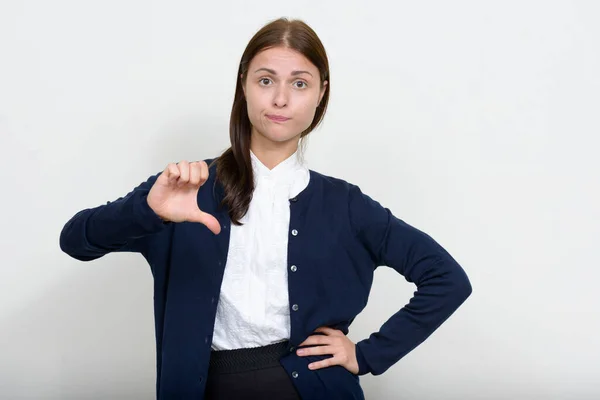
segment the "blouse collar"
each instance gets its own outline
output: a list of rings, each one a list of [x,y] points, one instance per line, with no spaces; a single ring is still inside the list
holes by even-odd
[[[259,180],[263,179],[272,180],[278,183],[288,183],[292,178],[293,174],[299,170],[305,170],[307,167],[300,161],[299,157],[298,148],[292,155],[278,164],[272,169],[270,169],[259,160],[252,150],[250,150],[252,165],[255,179]]]

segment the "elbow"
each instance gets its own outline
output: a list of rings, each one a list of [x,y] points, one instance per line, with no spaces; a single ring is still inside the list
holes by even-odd
[[[72,236],[73,236],[69,229],[68,222],[61,231],[59,238],[59,246],[62,252],[68,255],[73,258],[80,260],[80,256],[77,255],[76,247],[73,242]]]
[[[468,279],[461,285],[460,292],[461,294],[465,300],[472,294],[472,286],[469,280]]]
[[[73,253],[73,246],[72,248],[70,241],[71,243],[69,232],[69,221],[62,229],[59,236],[59,246],[62,252],[63,252],[71,256]]]
[[[60,233],[59,238],[59,246],[62,252],[77,260],[82,261],[91,261],[100,257],[97,255],[86,254],[77,243],[77,241],[75,238],[75,234],[72,230],[71,221],[68,221],[63,228]]]
[[[466,274],[463,274],[463,277],[455,282],[455,287],[454,294],[461,304],[463,302],[472,294],[472,287],[471,283]]]

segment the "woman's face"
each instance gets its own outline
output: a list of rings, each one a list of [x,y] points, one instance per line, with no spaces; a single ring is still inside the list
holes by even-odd
[[[276,47],[261,51],[251,60],[243,90],[246,98],[249,118],[252,125],[252,140],[279,142],[286,142],[293,139],[298,140],[301,133],[311,125],[317,108],[325,92],[327,81],[321,90],[319,71],[305,56],[294,50],[282,47]],[[269,116],[281,116],[289,119],[283,120],[274,120]]]

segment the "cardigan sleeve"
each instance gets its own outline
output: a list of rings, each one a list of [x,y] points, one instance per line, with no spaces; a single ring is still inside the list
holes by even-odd
[[[390,210],[363,193],[357,185],[351,185],[349,196],[349,206],[350,222],[356,236],[370,254],[375,266],[383,265],[393,268],[409,282],[416,284],[417,290],[407,304],[387,320],[377,332],[371,334],[368,338],[356,343],[356,355],[359,367],[358,376],[370,373],[377,375],[381,374],[430,336],[466,299],[472,292],[471,284],[464,270],[444,248],[428,235],[393,215]]]
[[[60,234],[59,242],[61,250],[73,258],[83,261],[90,261],[101,257],[111,252],[138,252],[146,255],[148,239],[153,233],[161,232],[170,222],[163,221],[150,207],[147,202],[147,195],[160,173],[150,177],[126,195],[115,200],[99,206],[82,210],[75,214],[64,226]]]

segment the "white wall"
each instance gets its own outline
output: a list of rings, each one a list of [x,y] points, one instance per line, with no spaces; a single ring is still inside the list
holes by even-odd
[[[353,182],[400,217],[430,234],[452,253],[468,273],[475,291],[462,307],[425,342],[381,376],[360,378],[368,399],[600,399],[599,238],[600,31],[598,2],[568,1],[339,2],[303,1],[208,2],[190,1],[5,1],[0,2],[0,135],[2,232],[0,238],[0,397],[8,399],[146,399],[154,397],[155,367],[151,274],[141,255],[114,253],[88,264],[77,261],[60,252],[57,239],[63,225],[76,211],[117,198],[172,161],[214,157],[228,145],[228,121],[239,59],[248,40],[266,21],[282,16],[302,18],[318,32],[329,53],[332,74],[330,108],[323,125],[309,139],[307,159],[312,169]],[[355,342],[366,337],[409,300],[416,287],[387,267],[378,270],[369,304],[351,327],[350,336]]]

